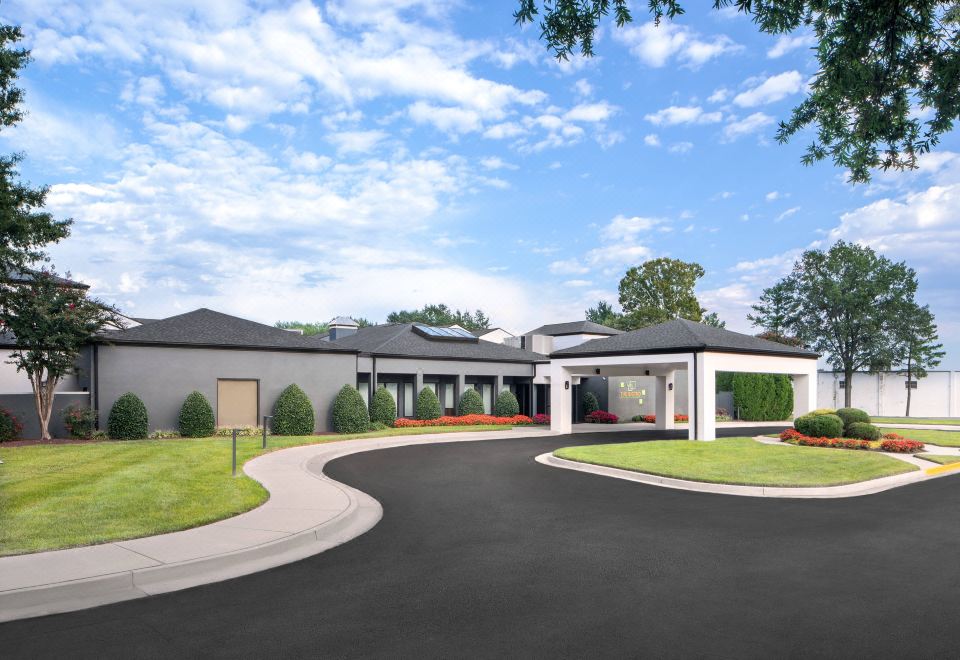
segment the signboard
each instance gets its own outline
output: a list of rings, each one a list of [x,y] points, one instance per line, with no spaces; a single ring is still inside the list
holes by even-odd
[[[619,399],[636,399],[639,405],[643,405],[643,399],[646,395],[646,388],[639,388],[636,380],[623,380],[619,382]]]

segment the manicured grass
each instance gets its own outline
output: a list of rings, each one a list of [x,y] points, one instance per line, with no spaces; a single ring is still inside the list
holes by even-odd
[[[247,511],[267,500],[268,492],[255,481],[239,473],[235,479],[231,474],[231,439],[209,438],[9,447],[0,446],[0,540],[0,556],[128,539],[195,527]],[[293,446],[361,438],[470,431],[503,431],[511,427],[487,426],[406,428],[352,435],[270,437],[268,451]],[[263,452],[260,437],[238,438],[238,466]]]
[[[729,438],[710,442],[688,441],[658,441],[562,448],[553,453],[560,458],[695,481],[741,485],[803,487],[843,485],[912,471],[918,469],[905,462],[875,453],[861,451],[781,445],[766,445],[748,438]]]
[[[909,429],[882,427],[881,430],[884,434],[889,433],[894,433],[910,439],[946,447],[960,447],[960,428],[956,431],[931,430],[927,429]]]
[[[921,453],[916,455],[926,460],[941,464],[960,463],[960,456],[956,455],[947,455],[937,454]]]
[[[939,425],[945,425],[960,426],[960,418],[928,418],[906,417],[871,417],[871,423],[876,424],[916,424]]]

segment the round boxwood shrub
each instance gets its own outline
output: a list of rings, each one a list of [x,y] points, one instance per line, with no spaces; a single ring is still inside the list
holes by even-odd
[[[582,404],[583,412],[585,416],[600,409],[599,401],[593,392],[585,392],[582,398]]]
[[[842,437],[843,431],[843,421],[838,415],[820,415],[808,414],[794,419],[794,428],[800,433],[809,437],[816,437],[838,438]]]
[[[116,400],[111,409],[108,418],[107,431],[110,439],[121,440],[143,439],[147,437],[149,432],[148,415],[146,407],[140,398],[132,392],[127,392]]]
[[[366,432],[370,425],[370,419],[367,407],[357,389],[349,385],[344,385],[335,398],[332,411],[333,427],[337,433],[359,433]]]
[[[519,403],[515,395],[510,390],[503,390],[497,397],[495,404],[495,415],[501,417],[512,417],[519,414]]]
[[[392,427],[396,420],[396,403],[392,395],[384,386],[380,386],[376,390],[370,404],[370,419],[372,423],[379,423],[389,427]]]
[[[291,384],[282,391],[275,404],[273,412],[272,431],[275,435],[292,436],[312,435],[315,428],[315,419],[313,405],[306,393],[297,384]]]
[[[0,409],[0,442],[16,440],[22,431],[23,426],[17,418],[6,409]]]
[[[425,387],[419,392],[416,407],[416,418],[420,420],[427,420],[436,419],[440,417],[442,413],[439,400],[435,392],[430,387]]]
[[[859,422],[855,422],[846,427],[844,433],[845,437],[872,441],[879,440],[882,434],[879,428],[869,423]]]
[[[864,410],[855,408],[840,408],[834,413],[842,419],[845,428],[855,423],[870,423],[870,417]]]
[[[458,410],[460,415],[484,414],[484,409],[482,400],[480,394],[474,389],[468,388],[463,394],[460,400]]]
[[[832,414],[836,414],[836,409],[826,408],[819,408],[812,411],[807,414],[817,415]]]
[[[213,409],[205,396],[200,391],[193,391],[186,397],[179,414],[179,432],[182,437],[209,437],[214,435],[216,424]]]

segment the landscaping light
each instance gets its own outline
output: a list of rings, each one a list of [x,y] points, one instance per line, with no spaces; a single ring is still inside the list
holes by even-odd
[[[267,445],[268,421],[273,419],[273,416],[263,415],[262,436],[262,448],[266,449]]]

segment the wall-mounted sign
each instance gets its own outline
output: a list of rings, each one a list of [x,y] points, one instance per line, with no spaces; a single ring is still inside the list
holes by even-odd
[[[636,380],[624,380],[619,382],[619,398],[624,399],[639,399],[642,404],[642,397],[646,397],[646,390],[643,388],[639,388]]]

